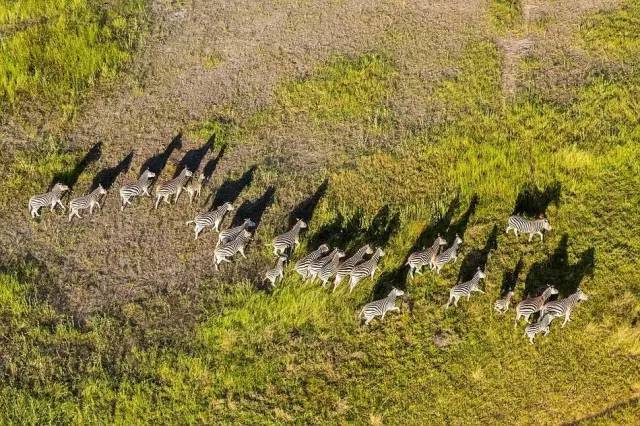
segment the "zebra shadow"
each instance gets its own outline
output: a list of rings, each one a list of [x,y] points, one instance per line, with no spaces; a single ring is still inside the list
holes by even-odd
[[[560,297],[565,297],[575,292],[586,275],[592,276],[595,266],[595,248],[591,247],[581,253],[577,262],[573,264],[569,264],[568,247],[568,243],[569,239],[568,234],[564,234],[555,250],[546,260],[534,263],[530,269],[525,280],[524,296],[533,296],[539,294],[544,287],[548,284],[555,286],[559,291]]]
[[[492,252],[498,249],[498,238],[499,230],[496,224],[494,225],[485,242],[484,246],[480,249],[476,248],[471,250],[464,258],[462,262],[456,282],[458,283],[467,281],[473,277],[478,267],[485,271],[488,260]]]
[[[314,212],[321,199],[325,194],[327,190],[329,181],[327,177],[317,188],[314,193],[294,207],[289,216],[289,227],[293,226],[298,219],[301,219],[309,224],[313,217]]]
[[[519,277],[524,267],[524,261],[522,255],[512,270],[508,270],[503,273],[503,277],[500,292],[500,296],[502,297],[510,291],[514,291],[517,285]]]
[[[447,208],[443,213],[440,205],[434,202],[432,218],[423,229],[411,248],[407,254],[407,258],[412,253],[419,250],[423,250],[432,244],[438,234],[443,235],[450,225],[453,217],[460,205],[459,192],[449,203]]]
[[[557,181],[549,185],[542,190],[533,184],[528,184],[523,187],[518,194],[512,215],[524,215],[530,217],[546,217],[546,212],[550,204],[554,204],[556,207],[560,206],[562,186],[560,182]]]
[[[74,167],[71,171],[56,173],[52,179],[49,186],[49,191],[57,183],[64,183],[72,189],[77,182],[79,177],[89,165],[99,160],[102,154],[102,143],[98,142],[92,146],[89,150],[77,164]]]
[[[232,222],[232,226],[240,225],[245,219],[251,219],[255,224],[255,229],[257,229],[267,208],[273,203],[276,190],[274,186],[270,186],[260,197],[254,200],[245,200],[237,209]]]
[[[145,170],[149,170],[159,176],[166,166],[168,160],[173,152],[173,151],[182,149],[182,132],[179,132],[170,142],[162,153],[157,154],[145,161],[140,168],[138,177],[139,175],[140,177]]]
[[[109,190],[113,186],[119,175],[128,173],[134,154],[132,150],[128,155],[123,158],[116,166],[103,169],[96,174],[92,183],[91,190],[93,190],[101,184],[104,189]]]
[[[459,235],[463,239],[470,220],[475,213],[477,206],[479,203],[479,197],[475,193],[471,199],[469,205],[467,209],[456,222],[450,224],[446,232],[443,236],[448,242],[453,241],[455,235]]]
[[[173,176],[174,178],[178,176],[182,170],[182,169],[186,168],[194,173],[199,170],[202,161],[212,146],[214,137],[212,137],[204,144],[198,148],[187,151],[179,162]]]
[[[223,157],[225,153],[226,149],[226,145],[223,145],[220,150],[216,156],[208,160],[203,169],[203,174],[205,182],[209,182],[220,161]]]
[[[212,211],[218,206],[226,202],[234,203],[238,198],[242,191],[252,183],[257,166],[258,165],[253,165],[238,178],[236,179],[226,179],[216,192],[209,210]],[[208,198],[205,204],[209,202]],[[213,195],[211,194],[209,198]]]

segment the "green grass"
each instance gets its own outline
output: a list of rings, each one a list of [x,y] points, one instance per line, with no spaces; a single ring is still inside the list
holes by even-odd
[[[300,251],[305,252],[316,235],[352,249],[361,241],[380,240],[386,249],[377,281],[363,283],[350,295],[342,287],[335,294],[300,282],[293,272],[271,293],[257,291],[245,280],[228,285],[205,281],[197,288],[210,301],[192,334],[154,340],[131,319],[147,314],[136,302],[124,307],[122,317],[93,317],[80,327],[46,303],[47,279],[28,268],[24,274],[0,274],[0,333],[7,343],[0,366],[0,415],[5,423],[280,423],[539,424],[551,424],[585,418],[592,424],[632,423],[637,417],[640,388],[640,297],[640,277],[635,260],[640,253],[640,239],[636,231],[640,218],[640,126],[636,107],[640,102],[640,75],[635,68],[585,81],[572,103],[557,105],[528,94],[508,103],[500,94],[500,54],[490,42],[469,44],[456,76],[444,80],[430,96],[440,118],[433,127],[403,137],[392,149],[381,149],[356,157],[349,167],[330,171],[330,187],[317,208]],[[277,106],[235,126],[219,117],[190,129],[196,137],[249,144],[253,133],[286,117],[305,116],[321,127],[352,120],[368,121],[383,109],[393,123],[385,100],[395,81],[388,61],[374,54],[350,61],[340,59],[318,69],[318,73],[280,90]],[[579,284],[592,299],[578,306],[567,328],[556,326],[532,347],[513,325],[513,311],[505,318],[491,314],[491,303],[498,297],[504,277],[522,259],[523,265],[515,300],[523,298],[525,282],[540,286],[550,282],[564,289]],[[464,232],[464,246],[458,265],[405,283],[402,263],[426,225],[430,234]],[[503,234],[504,224],[522,190],[559,188],[560,198],[546,210],[554,229],[541,242],[528,243]],[[487,260],[486,295],[477,295],[448,312],[441,308],[461,268],[471,267],[493,234],[497,245]],[[355,316],[363,304],[393,286],[407,287],[401,314],[390,314],[383,324],[375,322],[367,329],[357,325]],[[45,175],[66,170],[73,159],[53,148],[46,162],[38,156],[16,163],[11,185],[41,185]],[[609,34],[615,22],[602,20],[597,30]],[[268,223],[261,231],[265,241],[276,231]],[[434,340],[443,335],[449,345],[440,349]],[[474,196],[479,201],[474,213],[467,213]],[[452,227],[441,225],[450,209]],[[267,247],[256,247],[254,251],[266,256]]]
[[[64,120],[72,117],[87,90],[100,82],[112,79],[130,59],[130,55],[137,45],[144,26],[145,3],[141,0],[119,0],[108,5],[86,0],[43,1],[39,0],[23,1],[1,1],[0,6],[0,31],[7,32],[0,43],[0,103],[5,111],[16,113],[26,109],[46,113],[61,112]]]
[[[600,55],[631,64],[636,63],[640,52],[640,3],[629,1],[622,8],[598,14],[584,22],[581,28],[581,44],[586,49]]]
[[[518,26],[522,24],[522,7],[521,0],[492,0],[490,4],[491,20],[495,28],[500,32],[504,32],[515,29]]]

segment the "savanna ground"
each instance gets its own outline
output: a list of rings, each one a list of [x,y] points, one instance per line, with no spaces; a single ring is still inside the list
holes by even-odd
[[[251,423],[491,424],[636,423],[640,412],[640,273],[637,269],[640,165],[640,6],[630,1],[335,1],[62,1],[0,1],[0,161],[0,331],[0,417],[3,423]],[[261,285],[262,274],[275,262],[268,242],[299,216],[310,222],[296,257],[323,242],[352,251],[367,241],[385,249],[379,275],[349,293],[342,287],[334,293],[303,283],[292,273],[273,291]],[[512,310],[505,318],[491,313],[491,303],[512,286],[516,302],[550,283],[565,297],[580,286],[591,298],[576,308],[572,322],[530,345],[513,324]],[[167,180],[185,165],[211,176],[201,199],[191,207],[185,199],[153,212],[151,200],[143,199],[121,214],[116,189],[148,166]],[[248,258],[214,271],[211,259],[215,235],[208,233],[195,242],[185,220],[226,200],[237,206],[226,224],[250,217],[259,223]],[[76,197],[100,183],[110,188],[103,210],[69,224],[60,212],[32,222],[25,211],[28,198],[56,181],[67,182]],[[438,232],[451,241],[457,232],[465,239],[459,261],[438,276],[427,274],[408,281],[403,263],[410,252],[430,243]],[[393,285],[406,290],[401,312],[363,328],[355,316],[365,302],[385,295]],[[504,235],[505,220],[513,211],[533,216],[545,213],[554,227],[540,243]],[[452,284],[469,278],[478,265],[486,269],[485,293],[446,311],[442,308]]]

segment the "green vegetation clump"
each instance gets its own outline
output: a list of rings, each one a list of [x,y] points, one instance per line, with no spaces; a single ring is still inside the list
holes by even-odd
[[[597,54],[630,64],[636,63],[640,54],[640,3],[633,1],[629,1],[621,8],[597,14],[584,22],[581,28],[580,35],[584,48]]]
[[[144,25],[145,2],[141,0],[120,0],[104,5],[97,2],[85,0],[40,1],[29,0],[25,1],[1,1],[0,6],[0,31],[2,38],[0,45],[0,102],[5,110],[15,111],[21,108],[39,108],[47,111],[59,109],[66,118],[73,114],[86,90],[98,82],[111,79],[130,58],[130,53],[138,44]]]
[[[503,32],[514,29],[518,25],[522,23],[522,7],[521,0],[492,0],[490,6],[492,22],[498,31]]]

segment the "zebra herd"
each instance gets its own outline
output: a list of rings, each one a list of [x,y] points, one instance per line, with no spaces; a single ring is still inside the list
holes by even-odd
[[[334,293],[343,280],[348,279],[349,293],[364,279],[374,279],[380,260],[386,254],[381,247],[374,248],[367,244],[361,247],[348,257],[344,251],[323,244],[296,261],[292,269],[307,283],[319,281],[324,289],[332,279]],[[589,299],[581,289],[561,300],[549,300],[559,292],[555,287],[549,286],[539,295],[522,300],[516,307],[515,327],[523,317],[527,324],[523,333],[533,345],[536,334],[549,334],[550,325],[555,318],[564,317],[563,328],[569,320],[576,303]],[[246,258],[245,249],[254,236],[251,231],[257,224],[248,218],[239,225],[225,229],[219,229],[227,213],[234,210],[234,206],[227,201],[214,210],[202,213],[186,223],[194,225],[195,240],[207,229],[212,229],[219,234],[213,255],[213,261],[216,272],[223,262],[230,262],[237,253]],[[427,266],[438,274],[448,264],[456,263],[462,239],[457,233],[448,248],[447,241],[438,234],[429,248],[413,252],[407,258],[408,275],[411,280]],[[286,232],[275,237],[272,242],[273,252],[276,258],[275,266],[264,273],[264,281],[274,288],[284,277],[287,264],[300,243],[301,232],[309,226],[301,219],[297,219],[294,225]],[[154,209],[158,208],[161,201],[170,204],[172,195],[175,203],[184,190],[189,196],[189,202],[200,195],[204,179],[202,175],[195,176],[188,168],[184,168],[175,178],[156,187]],[[365,304],[358,316],[368,325],[377,316],[382,320],[387,312],[400,310],[395,304],[396,298],[404,296],[404,291],[393,287],[387,297]],[[40,208],[49,207],[53,212],[58,205],[66,212],[62,199],[70,187],[57,182],[49,192],[31,197],[28,206],[31,218],[40,217]],[[151,197],[150,189],[156,174],[146,169],[137,181],[123,185],[119,190],[121,211],[132,204],[133,199],[143,196]],[[547,218],[531,220],[515,215],[508,218],[505,233],[528,234],[530,242],[536,234],[543,240],[543,232],[552,230]],[[471,279],[451,287],[445,308],[456,307],[461,298],[469,300],[474,292],[483,293],[479,282],[487,276],[479,266]],[[87,195],[70,200],[68,220],[81,217],[80,212],[87,209],[91,215],[95,209],[101,209],[101,201],[108,191],[99,185]],[[509,310],[514,293],[511,288],[505,295],[494,303],[492,308],[502,315]],[[538,319],[530,324],[530,319],[538,313]]]

